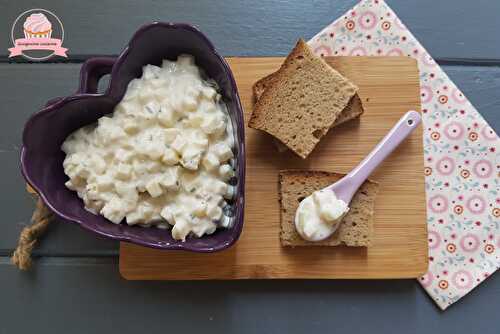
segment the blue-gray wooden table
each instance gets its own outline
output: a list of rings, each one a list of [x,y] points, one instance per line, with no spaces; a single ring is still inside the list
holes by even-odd
[[[154,20],[190,22],[199,26],[213,41],[222,54],[228,56],[247,56],[286,55],[298,37],[310,38],[323,27],[354,5],[356,0],[222,1],[207,0],[137,1],[133,0],[63,1],[0,0],[0,183],[1,187],[0,254],[0,333],[148,333],[152,332],[253,333],[293,333],[316,332],[361,333],[500,333],[498,314],[500,307],[500,274],[494,275],[443,314],[414,280],[371,281],[232,281],[180,282],[129,282],[120,278],[117,267],[118,243],[99,238],[73,225],[54,222],[36,252],[37,260],[32,272],[20,272],[9,263],[9,257],[16,244],[19,231],[28,223],[34,204],[24,189],[24,181],[18,169],[20,138],[24,121],[50,98],[71,93],[76,89],[80,63],[93,55],[116,55],[140,25]],[[387,0],[400,17],[470,99],[496,131],[500,131],[500,0],[418,0]],[[23,10],[40,7],[54,11],[63,22],[66,34],[64,44],[70,50],[67,62],[29,63],[8,58],[11,24]]]

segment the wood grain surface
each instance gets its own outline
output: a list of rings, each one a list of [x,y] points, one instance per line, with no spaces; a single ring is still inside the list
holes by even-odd
[[[53,11],[63,21],[65,33],[64,46],[69,49],[68,55],[71,60],[87,58],[96,55],[118,54],[136,30],[143,24],[154,21],[188,22],[197,26],[212,40],[221,53],[227,56],[255,56],[286,55],[300,36],[308,40],[324,27],[356,5],[360,0],[321,0],[307,1],[295,0],[253,1],[227,1],[199,0],[195,1],[175,0],[164,1],[150,0],[101,0],[97,6],[84,1],[50,0],[43,8]],[[500,20],[496,19],[500,8],[499,0],[439,0],[439,7],[436,0],[387,0],[388,3],[414,35],[419,39],[434,58],[479,58],[500,59],[500,43],[495,32],[500,30]],[[10,31],[13,22],[22,11],[42,5],[38,1],[30,0],[2,1],[1,5],[0,24],[0,54],[6,58],[8,48],[12,46]],[[11,61],[23,61],[23,57],[14,57]],[[56,57],[49,61],[61,60]],[[118,18],[126,18],[126,23]]]
[[[417,277],[427,270],[427,244],[424,185],[422,171],[423,162],[421,128],[417,129],[382,165],[371,177],[382,185],[375,206],[375,230],[373,244],[371,248],[317,247],[288,249],[281,247],[279,240],[279,209],[277,183],[278,171],[282,169],[303,168],[348,172],[363,158],[405,112],[410,109],[419,110],[418,72],[416,62],[408,58],[396,58],[346,57],[328,59],[331,64],[360,87],[359,93],[366,110],[361,119],[349,122],[330,131],[307,159],[303,160],[289,152],[278,154],[269,136],[257,130],[246,128],[247,170],[245,224],[241,237],[235,246],[223,252],[208,254],[198,254],[186,252],[154,250],[125,243],[121,243],[120,272],[125,278],[139,280],[241,279],[250,278],[404,278]],[[245,117],[247,121],[251,110],[251,87],[256,80],[276,70],[283,58],[229,58],[230,65],[234,73],[245,110]]]

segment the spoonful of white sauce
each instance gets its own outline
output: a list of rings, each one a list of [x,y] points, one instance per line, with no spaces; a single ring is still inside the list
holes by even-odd
[[[337,198],[333,190],[324,189],[315,192],[301,201],[296,212],[295,220],[296,230],[303,239],[311,241],[319,241],[328,238],[338,227],[342,219],[349,210],[348,204],[342,200]]]

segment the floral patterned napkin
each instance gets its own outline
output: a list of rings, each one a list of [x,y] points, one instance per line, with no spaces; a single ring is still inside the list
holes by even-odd
[[[428,293],[443,310],[461,298],[500,267],[500,139],[461,92],[429,55],[386,3],[381,0],[363,0],[351,10],[328,26],[310,40],[309,44],[316,54],[323,56],[408,56],[417,59],[419,65],[424,132],[424,159],[423,170],[426,180],[427,214],[430,270],[418,280]]]

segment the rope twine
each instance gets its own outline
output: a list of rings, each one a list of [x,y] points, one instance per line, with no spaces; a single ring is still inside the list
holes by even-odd
[[[31,254],[39,238],[44,234],[48,227],[53,215],[51,211],[47,208],[43,202],[35,192],[28,188],[28,192],[33,193],[37,199],[36,206],[31,219],[32,223],[31,225],[24,227],[20,234],[18,245],[11,258],[11,262],[21,270],[27,270],[31,268],[32,264],[32,259]]]

